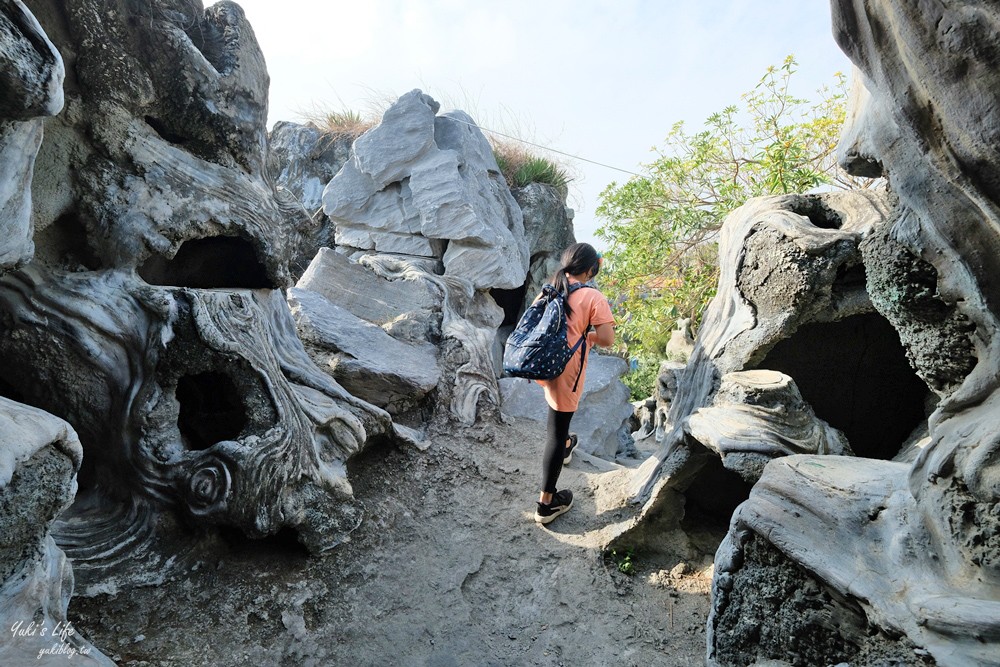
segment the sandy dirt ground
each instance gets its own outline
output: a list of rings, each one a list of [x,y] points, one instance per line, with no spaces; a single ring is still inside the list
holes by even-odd
[[[575,507],[545,528],[531,520],[537,491],[544,426],[532,421],[512,420],[469,427],[439,426],[427,433],[427,450],[375,444],[350,463],[355,495],[366,507],[366,519],[347,543],[322,556],[309,556],[288,535],[257,542],[230,534],[215,539],[202,556],[172,572],[164,584],[72,600],[69,619],[103,651],[121,665],[255,665],[312,666],[335,665],[414,665],[437,667],[476,665],[639,665],[684,666],[705,664],[705,623],[709,607],[710,555],[693,553],[631,553],[632,576],[618,571],[628,546],[616,544],[613,558],[607,545],[636,511],[622,501],[631,466],[614,466],[579,454],[563,472],[559,486],[575,490]]]

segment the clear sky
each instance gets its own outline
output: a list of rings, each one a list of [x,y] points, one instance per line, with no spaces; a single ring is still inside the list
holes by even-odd
[[[236,0],[244,9],[263,51],[271,78],[269,124],[283,119],[302,122],[302,113],[320,107],[365,111],[417,87],[442,103],[442,110],[461,107],[483,125],[551,148],[632,172],[653,159],[650,149],[661,142],[674,122],[683,120],[690,131],[755,85],[766,69],[793,53],[800,66],[793,80],[793,93],[809,98],[837,72],[850,72],[850,65],[833,41],[827,0],[505,0],[499,3],[468,0]],[[597,196],[610,182],[628,180],[628,174],[560,155],[550,155],[568,165],[573,178],[570,194],[578,240],[595,242]]]

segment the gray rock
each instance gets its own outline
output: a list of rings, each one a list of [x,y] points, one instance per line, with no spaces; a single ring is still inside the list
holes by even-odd
[[[684,428],[689,436],[720,454],[725,467],[739,473],[744,480],[753,483],[759,478],[765,464],[774,457],[801,453],[847,455],[853,454],[842,434],[817,418],[811,407],[804,402],[793,380],[786,375],[774,371],[756,370],[728,373],[722,377],[719,390],[713,397],[711,405],[697,410],[688,417]]]
[[[820,418],[846,433],[855,453],[867,454],[863,437],[886,449],[898,448],[923,416],[923,398],[927,391],[910,370],[892,329],[874,313],[863,282],[859,244],[863,234],[888,215],[885,194],[851,192],[805,196],[799,195],[753,199],[729,215],[724,223],[720,244],[720,276],[718,290],[705,315],[691,357],[680,380],[667,419],[671,428],[663,434],[661,448],[636,474],[634,489],[637,497],[645,498],[661,477],[678,473],[660,464],[677,460],[671,450],[688,447],[684,421],[697,410],[709,405],[723,375],[737,370],[768,369],[789,374]],[[909,391],[920,394],[914,404],[909,393],[900,392],[882,399],[906,401],[918,414],[906,413],[905,431],[895,443],[865,433],[856,412],[844,409],[859,387],[873,387],[888,380],[911,383]],[[831,364],[851,345],[857,353],[870,355],[861,366],[869,373],[851,375],[852,366],[846,368],[841,397],[833,393]],[[868,404],[865,425],[883,419],[884,405]],[[877,354],[871,340],[883,341]],[[829,345],[839,339],[839,349]],[[826,358],[820,350],[830,350]]]
[[[111,667],[113,663],[72,628],[67,618],[67,610],[74,585],[72,566],[50,535],[50,527],[55,517],[71,503],[76,491],[76,474],[80,467],[83,451],[77,436],[67,423],[41,410],[0,398],[0,505],[4,510],[0,515],[0,619],[6,635],[0,645],[0,662],[6,665],[35,664],[52,665],[63,664],[71,653],[75,663]]]
[[[322,208],[322,194],[326,186],[349,159],[352,138],[343,136],[335,136],[325,133],[312,123],[303,125],[286,121],[278,121],[273,127],[269,135],[267,162],[268,171],[275,184],[290,191],[310,215]]]
[[[694,339],[691,331],[690,322],[690,318],[683,318],[678,320],[674,329],[666,346],[665,352],[667,360],[681,362],[686,364],[690,358],[694,348]]]
[[[440,323],[439,362],[442,378],[438,388],[438,401],[441,406],[447,406],[448,414],[462,423],[471,424],[476,421],[481,406],[494,410],[499,406],[499,393],[494,355],[497,333],[505,315],[485,290],[476,290],[468,280],[459,277],[429,273],[420,263],[386,255],[373,255],[360,258],[360,263],[385,279],[396,281],[420,280],[440,295]],[[408,321],[404,318],[396,320],[385,327],[391,333]],[[409,324],[419,328],[421,319]],[[403,326],[399,333],[403,333],[410,326]]]
[[[458,277],[432,274],[421,263],[390,255],[362,255],[357,262],[330,249],[322,249],[299,282],[299,288],[314,292],[366,322],[380,327],[393,339],[409,344],[409,349],[427,349],[427,343],[435,345],[439,376],[437,401],[453,417],[469,425],[476,420],[480,403],[496,407],[499,401],[494,355],[498,328],[503,320],[503,313],[485,291],[475,290],[469,281]],[[377,349],[367,352],[367,357],[390,356]],[[319,363],[326,365],[328,359],[318,358]],[[357,372],[363,376],[363,368],[357,367]],[[328,336],[338,335],[331,331]]]
[[[522,210],[526,237],[531,258],[544,254],[558,256],[566,248],[576,242],[572,222],[574,215],[573,210],[567,207],[565,203],[566,195],[550,185],[539,183],[532,183],[511,190],[513,196]]]
[[[709,664],[731,647],[735,617],[743,615],[741,599],[757,605],[759,590],[745,579],[759,568],[752,544],[763,542],[769,552],[810,574],[832,599],[816,607],[818,617],[834,619],[845,605],[862,614],[862,634],[903,635],[903,648],[917,647],[901,658],[911,664],[974,665],[995,664],[1000,653],[1000,544],[997,419],[1000,410],[1000,301],[996,281],[1000,265],[1000,165],[995,148],[1000,129],[998,46],[994,31],[1000,12],[993,2],[911,4],[889,0],[837,1],[832,4],[835,37],[859,69],[868,94],[856,105],[840,150],[842,162],[857,173],[887,172],[895,196],[891,213],[861,245],[873,306],[894,325],[913,365],[940,399],[927,424],[927,436],[915,457],[896,462],[836,457],[794,456],[770,462],[750,496],[733,518],[728,539],[720,546],[709,640]],[[764,619],[744,648],[760,653],[770,650],[770,638],[789,629],[772,615]],[[817,632],[797,633],[813,644]]]
[[[525,286],[525,293],[521,313],[529,306],[541,291],[542,287],[558,269],[562,252],[576,241],[572,224],[573,211],[565,205],[565,195],[547,184],[532,183],[520,188],[515,188],[511,191],[522,211],[526,236],[531,262]]]
[[[410,279],[389,280],[361,264],[329,248],[321,248],[297,284],[297,288],[315,292],[367,322],[383,327],[393,335],[403,340],[436,342],[440,341],[442,299],[438,290],[429,282],[410,275]]]
[[[436,356],[436,347],[428,343],[409,344],[396,340],[380,327],[365,321],[317,293],[297,288],[288,290],[287,298],[300,335],[304,341],[327,353],[326,363],[335,378],[351,393],[394,414],[413,406],[437,386],[440,376]]]
[[[442,260],[445,275],[467,278],[478,289],[521,287],[528,270],[528,253],[521,212],[501,177],[486,139],[467,115],[457,110],[437,117],[438,103],[417,89],[402,97],[384,113],[381,123],[354,141],[351,159],[327,186],[323,196],[324,210],[336,226],[336,244],[350,248]]]
[[[65,274],[29,267],[0,278],[0,378],[31,401],[76,425],[88,459],[86,485],[92,493],[97,486],[107,495],[98,497],[136,543],[130,548],[109,549],[101,541],[122,539],[105,521],[74,526],[74,549],[67,548],[79,567],[106,572],[156,538],[157,515],[177,510],[194,522],[235,526],[254,538],[273,534],[284,528],[295,529],[304,544],[317,553],[336,545],[361,521],[346,474],[345,461],[363,447],[369,434],[393,433],[388,414],[350,394],[309,360],[281,292],[269,290],[200,290],[146,286],[124,271]],[[143,509],[116,513],[121,499]],[[32,353],[35,349],[49,350],[42,358]]]
[[[312,123],[302,125],[286,121],[278,121],[273,127],[269,136],[267,158],[266,162],[268,174],[279,190],[283,190],[299,203],[305,215],[314,222],[314,227],[306,234],[298,251],[298,258],[293,269],[299,275],[320,248],[334,246],[334,227],[322,213],[322,193],[327,184],[348,160],[353,137],[326,133]]]
[[[628,389],[619,379],[627,371],[627,364],[622,358],[606,355],[590,354],[584,388],[579,407],[572,421],[571,430],[578,434],[580,450],[605,459],[613,459],[620,453],[626,453],[632,444],[630,421],[633,412]],[[548,408],[541,387],[533,381],[521,378],[501,378],[500,383],[502,412],[508,415],[527,418],[546,423]]]
[[[0,89],[0,182],[0,269],[17,266],[29,260],[34,252],[31,217],[31,192],[33,171],[36,155],[42,140],[42,117],[58,114],[63,105],[63,90],[64,68],[62,58],[30,11],[19,0],[6,0],[0,4]]]
[[[33,4],[48,23],[59,26],[57,48],[74,54],[74,81],[67,93],[66,111],[45,127],[48,139],[40,149],[34,183],[37,261],[64,270],[121,268],[137,271],[147,282],[198,287],[278,287],[290,282],[288,263],[295,258],[312,223],[290,195],[277,193],[264,172],[268,77],[261,51],[239,5],[223,1],[203,10],[200,3],[151,2],[147,19],[137,19],[130,2],[82,0],[70,7],[53,0],[39,0]]]

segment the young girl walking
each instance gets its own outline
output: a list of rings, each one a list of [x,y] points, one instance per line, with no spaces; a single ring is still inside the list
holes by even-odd
[[[535,513],[535,521],[545,525],[571,508],[574,494],[568,489],[557,490],[556,484],[563,465],[570,463],[573,451],[577,445],[577,436],[569,432],[570,423],[578,407],[585,380],[587,355],[575,353],[561,375],[551,380],[537,380],[543,388],[548,407],[547,438],[542,460],[542,487]],[[571,347],[585,335],[587,352],[595,344],[606,348],[614,342],[614,319],[607,299],[597,288],[589,286],[571,289],[572,285],[589,283],[599,272],[602,262],[600,254],[587,243],[576,243],[565,250],[561,259],[560,267],[552,279],[552,285],[563,295],[568,294],[565,309],[567,317],[567,341]]]

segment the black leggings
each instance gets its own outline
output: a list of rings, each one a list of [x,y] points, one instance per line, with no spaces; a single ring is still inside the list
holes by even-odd
[[[542,492],[547,493],[555,493],[557,481],[563,466],[566,443],[569,438],[569,428],[574,412],[560,412],[549,407],[548,410],[546,446],[543,454],[542,465]]]

